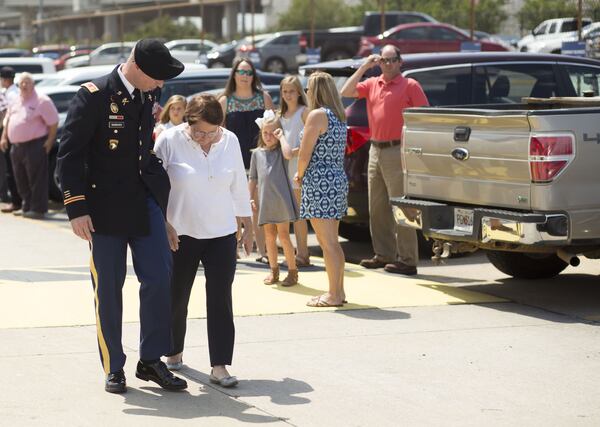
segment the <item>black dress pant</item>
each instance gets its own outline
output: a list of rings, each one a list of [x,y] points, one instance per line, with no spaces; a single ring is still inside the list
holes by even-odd
[[[207,324],[210,360],[211,366],[220,365],[231,365],[234,345],[235,331],[233,319],[232,298],[232,288],[236,267],[236,235],[234,234],[210,239],[197,239],[184,235],[180,236],[179,249],[173,253],[172,300],[172,321],[173,351],[168,355],[174,355],[182,352],[184,348],[188,304],[192,288],[200,262],[202,262],[206,281]]]
[[[6,164],[6,182],[8,189],[10,193],[11,203],[16,207],[20,208],[22,204],[22,200],[18,192],[14,176],[12,161],[10,154],[14,145],[10,144],[7,151],[4,153]]]

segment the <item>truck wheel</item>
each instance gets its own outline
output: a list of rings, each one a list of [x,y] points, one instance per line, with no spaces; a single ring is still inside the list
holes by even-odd
[[[210,65],[210,68],[227,68],[225,63],[216,61],[218,62],[215,62]]]
[[[561,272],[569,265],[554,254],[546,254],[511,252],[499,251],[485,251],[489,260],[497,269],[506,274],[515,278],[530,279],[537,279],[550,278],[556,276]]]
[[[278,58],[272,58],[267,61],[265,65],[266,71],[274,73],[281,73],[279,74],[285,73],[286,69],[286,65],[284,61],[282,59]]]

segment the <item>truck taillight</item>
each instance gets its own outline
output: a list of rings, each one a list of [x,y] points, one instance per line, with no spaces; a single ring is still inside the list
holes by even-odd
[[[529,150],[529,161],[531,177],[532,182],[538,183],[549,182],[553,180],[567,167],[574,157],[574,139],[573,135],[567,134],[535,134],[530,137]]]
[[[357,127],[353,126],[347,128],[347,137],[346,154],[350,154],[356,151],[366,143],[370,138],[370,131],[369,127]]]
[[[364,37],[362,37],[361,40],[361,48],[366,49],[373,49],[375,46],[368,38]]]
[[[300,35],[299,40],[299,45],[301,49],[305,49],[307,46],[308,45],[306,36],[302,35]]]

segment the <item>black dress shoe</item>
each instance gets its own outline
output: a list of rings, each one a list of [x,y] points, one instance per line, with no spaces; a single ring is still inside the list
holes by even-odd
[[[105,380],[105,391],[112,393],[123,393],[127,391],[125,374],[122,369],[117,372],[108,374]]]
[[[187,388],[187,382],[184,380],[173,375],[168,369],[164,362],[160,361],[149,364],[139,361],[136,370],[136,377],[145,381],[153,381],[165,389],[170,390],[181,390]]]

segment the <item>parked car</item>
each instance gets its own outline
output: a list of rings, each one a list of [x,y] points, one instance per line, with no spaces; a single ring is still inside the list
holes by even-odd
[[[200,54],[205,54],[218,45],[210,40],[194,39],[179,39],[170,41],[164,44],[170,51],[171,55],[183,63],[193,63],[199,59]]]
[[[58,58],[54,60],[55,67],[57,71],[63,70],[65,68],[65,64],[67,60],[85,55],[87,55],[92,52],[92,49],[79,49],[75,50],[71,50],[70,52],[64,54]]]
[[[85,66],[90,66],[122,63],[128,58],[136,42],[117,42],[115,43],[107,43],[102,45],[94,50],[88,55],[83,55],[66,61],[65,68],[69,68]]]
[[[9,66],[13,68],[16,73],[24,72],[35,73],[55,73],[56,71],[54,63],[52,59],[45,57],[0,57],[0,67]]]
[[[558,18],[546,20],[541,23],[528,35],[524,37],[518,42],[517,47],[521,52],[561,53],[561,46],[563,41],[568,41],[577,35],[577,28],[578,22],[577,18]],[[591,18],[582,18],[582,27],[584,28],[592,23]]]
[[[371,54],[375,48],[380,48],[387,44],[391,44],[398,47],[403,54],[408,53],[435,52],[460,52],[462,43],[471,41],[470,35],[456,27],[448,24],[436,23],[417,23],[415,24],[405,24],[397,26],[376,37],[363,37],[361,41],[361,45],[358,56],[367,56]],[[480,42],[482,51],[504,51],[508,50],[504,45],[482,40]]]
[[[32,55],[31,51],[25,49],[9,48],[2,48],[4,49],[0,49],[0,57],[28,57],[32,56]]]
[[[384,24],[386,30],[403,24],[423,22],[428,22],[435,23],[439,21],[427,14],[413,11],[389,11],[385,13]],[[364,36],[378,36],[381,32],[381,13],[372,11],[368,11],[364,13],[362,31]]]
[[[301,31],[285,31],[275,33],[268,37],[256,43],[254,47],[241,46],[238,51],[240,56],[249,57],[254,53],[258,54],[260,61],[256,66],[259,68],[270,72],[283,73],[290,71],[296,71],[298,68],[298,57],[301,53]]]
[[[403,56],[402,75],[417,80],[423,87],[431,106],[468,106],[498,104],[518,104],[522,97],[530,96],[544,98],[555,96],[583,96],[586,92],[597,95],[600,78],[600,62],[590,59],[548,54],[529,54],[513,52],[487,52],[465,53],[409,54]],[[370,132],[364,100],[343,98],[348,122],[347,154],[345,164],[350,183],[348,215],[344,218],[340,226],[340,235],[353,240],[368,239],[367,166]],[[301,74],[307,75],[316,70],[326,71],[334,77],[337,87],[341,88],[345,82],[355,71],[362,61],[343,60],[300,67]],[[377,66],[366,74],[365,78],[379,75],[381,71]]]
[[[221,44],[210,50],[206,55],[199,58],[197,62],[205,65],[209,68],[224,68],[231,67],[235,58],[240,54],[252,49],[252,37],[249,36],[244,38]],[[254,42],[255,44],[271,36],[271,34],[254,35]]]
[[[32,49],[33,56],[38,57],[44,57],[53,59],[53,60],[58,58],[64,54],[70,51],[70,45],[63,45],[55,44],[53,45],[42,45],[34,47]]]
[[[600,174],[597,161],[600,151],[597,123],[600,118],[598,99],[561,97],[548,100],[477,108],[411,108],[404,112],[403,146],[404,198],[392,198],[397,223],[419,230],[434,241],[435,260],[447,254],[484,250],[490,262],[504,274],[520,279],[542,279],[556,276],[569,265],[576,267],[580,264],[579,254],[596,261],[600,253],[600,198],[596,190]],[[600,69],[582,66],[564,80],[565,87],[575,93],[577,88],[570,83],[581,75],[596,81],[596,95]],[[503,76],[501,71],[495,77],[496,81]]]

